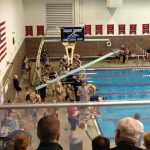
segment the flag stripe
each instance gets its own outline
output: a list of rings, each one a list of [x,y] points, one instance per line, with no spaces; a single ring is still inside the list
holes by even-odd
[[[1,39],[0,44],[4,42],[6,40],[6,36],[4,39]]]
[[[6,41],[4,44],[0,46],[0,50],[6,46]]]
[[[7,53],[7,52],[0,58],[0,62],[3,60]]]
[[[0,33],[1,32],[5,30],[5,27],[4,27],[0,29]]]
[[[0,62],[3,60],[7,53],[7,49],[6,38],[6,30],[5,21],[4,21],[0,23]]]
[[[5,21],[4,20],[1,24],[0,22],[0,26],[1,26],[5,25]]]
[[[0,52],[0,56],[5,52],[7,48],[6,48]]]

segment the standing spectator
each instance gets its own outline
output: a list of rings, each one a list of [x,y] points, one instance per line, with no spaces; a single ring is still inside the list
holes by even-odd
[[[150,149],[150,132],[146,132],[144,135],[144,146],[147,148],[145,149]]]
[[[68,120],[71,126],[71,132],[70,137],[73,138],[74,137],[74,133],[76,129],[78,122],[78,118],[77,117],[79,113],[79,110],[78,112],[77,107],[76,107],[70,106],[72,107],[68,107]]]
[[[17,74],[16,76],[15,74],[13,80],[13,85],[16,91],[18,96],[19,96],[19,91],[20,93],[22,89],[19,84],[20,84],[18,78]]]
[[[45,49],[43,49],[41,53],[41,61],[43,65],[46,63],[47,59],[47,53]]]
[[[45,102],[46,94],[46,86],[42,88],[39,90],[39,92],[41,99],[42,102]],[[44,84],[45,82],[46,84],[46,77],[44,76],[43,75],[40,81],[40,85]]]
[[[110,143],[109,139],[100,135],[96,137],[92,140],[92,150],[110,150]]]
[[[63,149],[57,142],[59,141],[60,133],[60,123],[58,119],[58,118],[51,116],[46,116],[42,118],[41,118],[38,123],[37,130],[37,135],[40,141],[40,142],[39,146],[37,150],[63,150]]]
[[[58,102],[62,102],[63,96],[63,90],[64,90],[61,82],[58,81],[56,84],[55,88],[56,94],[57,103]]]
[[[80,101],[80,99],[78,98],[81,98],[77,95],[78,87],[81,86],[81,80],[80,76],[77,76],[75,80],[74,81],[74,85],[73,83],[74,90],[76,101]]]
[[[134,115],[134,119],[136,119],[139,123],[142,129],[142,132],[137,142],[136,141],[136,146],[139,147],[140,147],[142,142],[144,130],[144,126],[142,122],[140,120],[141,117],[139,113],[137,113]]]
[[[136,120],[132,118],[128,117],[126,118],[124,118],[120,120],[117,126],[116,131],[115,137],[116,147],[111,149],[112,150],[142,150],[142,149],[135,146],[135,144],[139,138],[142,132],[142,129],[140,123]]]
[[[79,87],[77,93],[77,94],[80,98],[80,101],[85,102],[89,100],[89,94],[88,96],[89,91],[87,87],[87,83],[84,79],[81,83],[82,86]]]
[[[49,75],[49,79],[52,80],[56,78],[57,76],[57,72],[53,69],[55,68],[51,68],[50,74]],[[52,93],[54,97],[55,95],[55,83],[52,83]]]

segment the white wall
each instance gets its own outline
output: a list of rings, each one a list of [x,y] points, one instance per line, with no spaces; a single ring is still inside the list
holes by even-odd
[[[9,65],[6,64],[6,61],[12,61],[21,45],[25,37],[24,26],[24,13],[23,4],[22,0],[0,0],[0,22],[6,21],[6,30],[7,48],[7,54],[5,58],[4,58],[0,64],[0,81],[1,81],[9,66]],[[14,36],[15,38],[15,43],[13,46],[12,39]]]
[[[118,24],[126,24],[126,34],[129,35],[129,24],[137,24],[137,34],[141,35],[142,29],[142,24],[146,23],[150,23],[150,0],[123,0],[123,3],[122,8],[107,8],[106,6],[106,2],[107,0],[59,0],[24,0],[25,16],[25,25],[33,25],[34,27],[34,35],[36,35],[36,26],[39,25],[45,25],[45,3],[70,3],[70,2],[74,4],[75,11],[75,15],[74,19],[75,21],[75,25],[87,24],[91,24],[93,28],[92,29],[92,34],[95,34],[94,30],[95,26],[95,24],[103,24],[104,28],[104,35],[106,35],[106,28],[107,24],[111,24],[111,23],[115,25],[115,35],[118,35]]]
[[[129,32],[129,24],[137,24],[137,34],[141,34],[142,30],[142,24],[146,23],[150,23],[150,1],[148,0],[123,0],[123,4],[121,8],[107,8],[106,5],[106,0],[82,0],[81,11],[81,18],[80,20],[81,24],[89,24],[93,25],[93,35],[94,33],[94,28],[95,24],[103,24],[104,26],[104,35],[107,32],[106,27],[107,24],[114,24],[115,26],[115,35],[118,35],[118,24],[126,24],[126,33],[128,36]]]

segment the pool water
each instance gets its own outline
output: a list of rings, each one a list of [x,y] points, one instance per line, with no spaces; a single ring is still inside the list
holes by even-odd
[[[88,70],[87,73],[87,81],[97,86],[96,95],[107,97],[108,102],[109,101],[116,101],[133,100],[137,101],[144,100],[149,100],[150,98],[150,69],[148,68],[135,68],[131,69],[114,69],[92,70]],[[146,106],[116,106],[102,107],[101,110],[102,114],[101,116],[97,116],[96,118],[99,128],[103,134],[103,135],[108,137],[111,139],[115,138],[114,137],[114,131],[118,122],[121,118],[128,117],[133,117],[135,113],[140,113],[141,117],[141,121],[144,125],[144,131],[146,131],[150,130],[150,106],[148,105]]]

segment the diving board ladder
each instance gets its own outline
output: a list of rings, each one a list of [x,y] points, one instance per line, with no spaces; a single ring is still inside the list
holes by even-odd
[[[34,72],[32,83],[33,86],[37,81],[37,80],[41,78],[41,65],[40,61],[41,57],[42,48],[44,44],[44,40],[42,39],[39,46],[38,52],[36,58],[36,62]]]

